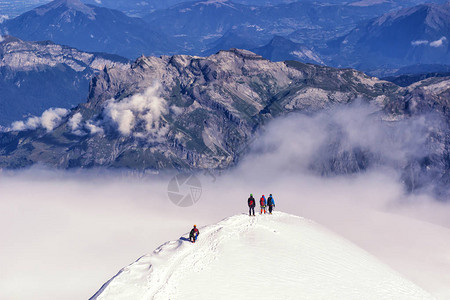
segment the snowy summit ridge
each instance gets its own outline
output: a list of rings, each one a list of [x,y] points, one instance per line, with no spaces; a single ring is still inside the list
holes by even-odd
[[[186,235],[177,240],[162,245],[151,254],[142,257],[134,263],[126,267],[104,285],[91,299],[375,299],[432,299],[431,296],[362,250],[309,220],[279,212],[273,214],[251,217],[244,215],[235,215],[216,224],[200,228],[199,240],[194,245],[189,242]]]

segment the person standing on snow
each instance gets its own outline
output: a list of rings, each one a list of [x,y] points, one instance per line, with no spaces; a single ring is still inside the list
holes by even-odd
[[[273,207],[275,207],[275,203],[272,195],[271,193],[267,200],[267,204],[269,208],[269,213],[272,214]]]
[[[252,214],[252,212],[254,217],[255,215],[255,209],[256,203],[255,199],[254,199],[252,194],[250,194],[250,197],[248,199],[249,212],[249,216],[253,215]]]
[[[196,243],[194,242],[196,241],[199,234],[199,230],[195,227],[197,226],[195,224],[190,232],[190,240],[192,243]]]
[[[262,195],[262,197],[260,199],[260,204],[261,210],[260,214],[263,214],[263,211],[265,215],[266,211],[266,199],[264,195]]]

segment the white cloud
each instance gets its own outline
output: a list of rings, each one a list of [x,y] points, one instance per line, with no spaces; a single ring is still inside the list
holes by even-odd
[[[41,117],[41,126],[48,130],[46,131],[51,131],[57,126],[60,124],[62,117],[63,117],[68,113],[68,109],[58,108],[52,109],[52,108],[45,111],[44,112]]]
[[[170,108],[170,110],[176,115],[181,115],[184,111],[184,109],[180,107],[173,105]]]
[[[430,41],[430,46],[433,47],[438,47],[442,46],[445,41],[447,41],[447,38],[443,36],[444,37],[442,37],[438,40],[431,42]]]
[[[99,134],[103,134],[108,127],[118,131],[122,135],[155,140],[159,140],[167,133],[169,128],[162,117],[170,111],[166,101],[159,96],[161,85],[156,83],[145,89],[143,93],[139,93],[120,100],[111,99],[105,102],[103,111],[99,117],[104,118],[95,120],[91,119],[83,123],[81,113],[74,114],[68,121],[68,128],[72,134],[83,135],[88,133],[92,135]],[[23,123],[15,123],[15,128],[32,128],[32,120],[39,124],[38,120],[30,119],[28,126]],[[173,113],[180,113],[180,109],[172,107]]]
[[[25,121],[16,121],[11,124],[11,130],[16,131],[33,130],[41,127],[47,130],[47,131],[51,131],[61,123],[63,117],[68,113],[68,109],[58,108],[51,108],[45,111],[44,111],[40,118],[35,116],[30,117]]]
[[[411,44],[413,46],[426,45],[430,42],[427,40],[414,40],[416,41],[412,41]]]
[[[411,42],[411,45],[414,46],[419,46],[424,45],[424,46],[428,45],[431,47],[437,47],[435,48],[442,46],[445,41],[447,41],[447,38],[443,36],[439,39],[434,41],[422,40],[416,40]]]
[[[132,130],[135,125],[135,118],[133,113],[131,110],[123,108],[119,108],[111,101],[107,106],[105,112],[108,117],[109,117],[117,124],[118,130],[122,135],[130,135]],[[120,105],[123,106],[125,105]]]
[[[104,129],[97,124],[92,121],[87,121],[84,127],[88,130],[91,135],[102,134],[104,133]]]
[[[82,115],[79,112],[75,114],[69,119],[68,124],[72,131],[74,131],[80,128],[80,123],[82,119]]]
[[[81,125],[82,120],[82,116],[81,113],[77,112],[69,119],[68,124],[69,128],[70,128],[72,133],[78,135],[82,135],[85,133],[81,130],[82,128],[82,123]]]
[[[40,119],[37,117],[31,117],[26,120],[28,121],[16,121],[11,124],[11,130],[16,131],[20,131],[36,129],[39,125],[40,123]]]
[[[160,83],[156,83],[146,89],[143,93],[135,94],[127,98],[119,100],[111,99],[106,104],[103,114],[106,121],[114,126],[120,134],[126,136],[133,135],[137,137],[144,137],[158,139],[166,133],[167,129],[163,117],[169,111],[167,103],[164,99],[159,96],[159,92],[161,87]]]
[[[424,153],[424,146],[426,142],[428,126],[432,126],[432,118],[424,118],[410,119],[398,122],[385,122],[381,120],[381,115],[368,106],[355,105],[350,107],[338,107],[310,116],[293,114],[283,119],[278,120],[266,128],[263,136],[252,145],[258,156],[250,156],[242,162],[253,170],[261,164],[253,160],[256,159],[265,161],[265,167],[277,168],[281,171],[309,172],[316,167],[325,166],[334,159],[335,151],[339,151],[343,155],[347,153],[353,153],[354,149],[369,150],[371,154],[386,165],[399,166],[405,165],[408,159],[415,157],[421,157]]]

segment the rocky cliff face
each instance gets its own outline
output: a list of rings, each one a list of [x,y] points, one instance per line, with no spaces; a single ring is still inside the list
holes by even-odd
[[[393,119],[406,118],[412,115],[433,112],[448,116],[449,78],[441,78],[421,83],[406,89],[350,69],[337,69],[294,62],[271,62],[251,52],[233,49],[204,58],[180,55],[160,57],[142,57],[127,68],[106,68],[91,81],[88,103],[80,105],[63,118],[60,125],[50,132],[42,127],[32,131],[4,133],[1,138],[0,166],[8,168],[22,167],[37,163],[63,168],[104,166],[140,169],[222,169],[235,165],[247,148],[248,143],[255,137],[255,132],[274,118],[296,111],[313,113],[335,105],[351,103],[356,99],[371,103],[379,111],[383,111]],[[329,159],[322,159],[311,165],[312,169],[324,174],[349,173],[365,170],[372,163],[370,149],[343,149],[338,139],[330,142]],[[421,170],[433,169],[434,179],[441,180],[448,177],[448,129],[436,135],[432,147],[440,148]],[[381,162],[375,159],[373,163]]]
[[[53,43],[49,41],[39,42],[27,42],[11,36],[4,36],[0,46],[0,67],[6,67],[12,70],[27,71],[37,70],[41,66],[55,67],[60,64],[64,64],[77,72],[82,72],[91,69],[99,71],[106,67],[120,67],[128,63],[128,60],[120,56],[103,53],[94,53],[84,52],[74,48]]]
[[[50,42],[26,42],[11,36],[3,36],[0,45],[0,89],[1,93],[0,104],[2,108],[0,112],[0,125],[7,126],[13,121],[21,120],[24,115],[30,114],[39,115],[49,107],[59,107],[70,108],[85,101],[90,79],[106,67],[113,67],[120,68],[128,64],[127,60],[119,56],[96,53],[89,53]]]

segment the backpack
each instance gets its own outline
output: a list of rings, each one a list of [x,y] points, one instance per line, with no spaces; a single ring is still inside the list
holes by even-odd
[[[273,205],[273,198],[270,196],[267,201],[268,205]]]
[[[194,235],[198,234],[198,229],[197,228],[193,228],[190,232],[190,236],[196,236]]]
[[[254,201],[255,200],[251,199],[249,201],[249,206],[253,206],[254,205]]]

